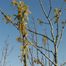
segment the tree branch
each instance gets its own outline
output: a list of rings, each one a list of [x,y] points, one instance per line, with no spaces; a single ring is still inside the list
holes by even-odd
[[[41,0],[39,0],[40,5],[43,12],[43,13],[48,21],[50,26],[50,30],[51,29],[50,31],[53,39],[54,41],[54,37],[53,26],[51,22],[46,14],[44,10],[43,5]]]
[[[45,35],[39,33],[31,30],[29,29],[27,29],[28,31],[41,36],[45,37],[49,40],[54,43],[54,41]]]
[[[48,17],[49,18],[52,8],[51,4],[51,0],[49,0],[49,4],[50,8],[49,10]]]
[[[53,64],[56,65],[48,56],[44,54],[41,50],[37,48],[38,47],[32,44],[33,48],[34,47],[44,56]]]
[[[48,52],[50,52],[54,55],[53,51],[47,49],[39,46],[36,47],[43,49]]]

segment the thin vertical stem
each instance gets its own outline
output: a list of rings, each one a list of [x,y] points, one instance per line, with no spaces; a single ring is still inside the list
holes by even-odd
[[[36,25],[34,21],[35,21],[34,18],[34,16],[32,19],[33,21],[35,32],[37,32],[37,30]],[[37,42],[37,34],[35,34],[36,40],[36,47],[38,43]],[[37,60],[38,58],[38,49],[37,51]]]
[[[50,8],[49,10],[48,17],[49,18],[52,8],[51,4],[51,0],[49,0],[49,4]]]
[[[48,57],[50,58],[50,53],[48,51]],[[48,44],[47,47],[48,45],[48,49],[49,51],[49,42]],[[51,66],[50,63],[50,61],[47,62],[49,62],[49,66]]]
[[[55,43],[54,46],[54,59],[55,65],[53,66],[58,66],[58,61],[57,54],[58,56],[57,51],[57,47]]]
[[[24,66],[27,66],[26,55],[24,54],[23,58],[24,56],[24,61],[23,59],[24,63]],[[25,48],[25,41],[24,43],[25,37],[25,35],[23,35],[23,45]],[[24,52],[24,49],[23,50]]]

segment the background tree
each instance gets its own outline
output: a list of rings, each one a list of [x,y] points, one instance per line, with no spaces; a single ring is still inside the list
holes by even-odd
[[[5,45],[2,49],[2,51],[0,61],[0,66],[7,66],[9,64],[10,65],[8,62],[8,58],[11,53],[13,49],[13,48],[9,46],[10,44],[6,41],[5,40]]]

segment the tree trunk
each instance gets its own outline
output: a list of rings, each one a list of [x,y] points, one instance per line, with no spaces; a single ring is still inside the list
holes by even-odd
[[[24,55],[24,66],[27,66],[26,57],[26,55]]]
[[[54,46],[54,51],[55,49],[54,54],[54,61],[56,65],[53,66],[58,66],[58,61],[57,54],[58,56],[57,52],[57,48],[55,43]]]
[[[24,61],[24,66],[27,66],[26,55],[24,53],[24,57],[23,55],[24,58],[23,63]],[[23,46],[25,46],[25,42],[24,41],[26,37],[27,36],[23,35]],[[24,52],[24,49],[23,50]]]

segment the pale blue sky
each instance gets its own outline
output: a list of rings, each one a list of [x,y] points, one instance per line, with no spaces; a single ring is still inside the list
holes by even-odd
[[[19,37],[19,33],[17,29],[11,25],[9,24],[5,24],[3,20],[2,21],[2,17],[0,13],[0,59],[1,57],[1,50],[3,46],[4,48],[4,43],[8,36],[9,35],[8,43],[10,43],[10,46],[14,47],[14,48],[11,54],[9,55],[8,60],[8,64],[10,65],[11,64],[13,66],[21,66],[19,65],[20,63],[20,62],[18,58],[19,53],[20,43],[19,44],[16,40],[16,37]],[[35,21],[38,17],[43,19],[44,17],[42,14],[40,6],[38,0],[24,0],[26,4],[28,4],[29,7],[31,12],[32,12],[32,13],[29,18],[29,23],[31,20],[30,21],[31,16],[34,16],[35,17]],[[59,53],[58,56],[59,54],[58,60],[59,58],[59,64],[64,63],[62,62],[66,61],[66,29],[65,27],[65,31],[64,31],[61,43],[59,47]],[[0,0],[0,9],[2,9],[5,13],[12,14],[13,13],[14,15],[15,11],[13,6],[11,6],[10,2],[12,0]],[[59,7],[57,8],[61,8],[64,3],[63,9],[64,8],[66,7],[66,3],[63,2],[63,0],[52,0],[52,7],[54,8]],[[45,2],[44,6],[46,10],[47,13],[48,11],[48,9],[49,5],[48,0],[45,0],[47,1],[43,0],[45,1]],[[65,11],[62,9],[63,14],[61,18],[61,20],[64,19],[66,19],[66,11]],[[53,13],[54,12],[52,12],[51,17]],[[40,32],[40,28],[39,26],[39,30]]]

